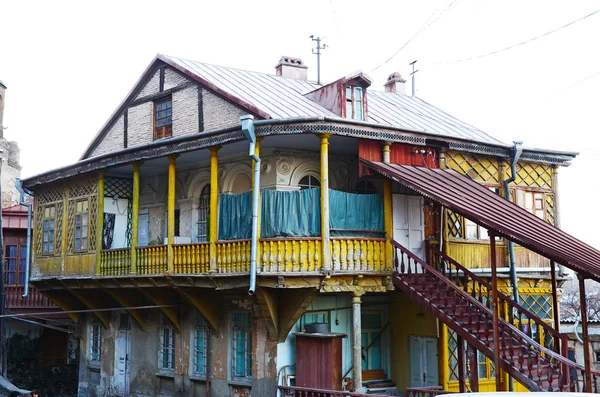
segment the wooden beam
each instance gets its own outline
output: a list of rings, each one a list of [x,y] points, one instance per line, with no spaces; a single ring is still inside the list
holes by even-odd
[[[500,347],[499,320],[498,294],[497,273],[496,246],[494,233],[489,232],[490,242],[491,269],[492,273],[492,301],[493,323],[494,353],[494,363],[496,370],[496,391],[502,391],[502,378],[500,375]]]
[[[176,288],[180,293],[195,309],[199,311],[210,324],[215,332],[218,333],[219,307],[219,300],[209,295],[202,295],[198,294],[198,289],[190,288]]]
[[[90,310],[94,310],[107,308],[106,300],[98,296],[98,290],[95,291],[78,289],[78,290],[73,289],[69,291],[81,301],[86,308]],[[109,329],[110,319],[110,312],[106,311],[94,311],[95,316],[100,320],[105,329]]]
[[[560,325],[560,318],[557,287],[556,268],[555,262],[552,260],[550,261],[551,267],[552,293],[552,301],[554,325],[554,329],[559,333]],[[560,354],[561,351],[560,346],[560,339],[558,335],[554,338],[554,351]]]
[[[269,340],[273,341],[277,341],[279,336],[279,326],[278,299],[276,290],[258,287],[256,290],[256,296],[268,329]]]
[[[120,304],[123,308],[130,307],[142,306],[146,304],[143,295],[130,288],[129,289],[115,288],[108,288],[103,290],[111,296],[114,300]],[[146,326],[142,311],[134,309],[127,309],[127,311],[135,320],[138,324],[142,330],[146,331]]]
[[[457,350],[458,358],[457,362],[458,368],[459,393],[466,393],[466,381],[465,368],[466,370],[465,363],[465,356],[464,341],[461,336],[457,335]]]
[[[585,288],[585,276],[578,273],[580,297],[580,304],[581,318],[584,353],[585,380],[584,385],[584,392],[592,393],[591,359],[590,344],[588,328],[587,303]]]
[[[172,290],[164,288],[140,288],[139,290],[151,301],[160,306],[170,306],[168,307],[160,307],[161,312],[168,318],[176,329],[180,332],[182,331],[182,326],[179,317],[179,312],[178,308],[179,304],[179,296]]]
[[[280,291],[279,302],[279,325],[278,342],[281,343],[285,342],[287,336],[292,328],[309,305],[319,293],[318,288],[305,288],[303,289],[285,289]]]
[[[62,292],[47,290],[44,294],[48,296],[61,310],[66,311],[80,310],[84,309],[84,307],[79,300],[67,293],[67,294]],[[67,313],[70,318],[77,324],[80,319],[80,313]]]

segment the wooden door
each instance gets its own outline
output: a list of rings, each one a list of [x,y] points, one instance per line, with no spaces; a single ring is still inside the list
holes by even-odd
[[[410,366],[410,387],[417,387],[437,386],[439,381],[438,374],[438,363],[437,338],[429,337],[411,336],[409,344]]]
[[[117,395],[125,397],[129,396],[130,376],[130,366],[131,344],[131,330],[127,329],[118,329],[117,334],[116,349],[115,353],[116,357],[116,368],[115,373],[116,389]]]
[[[424,259],[424,222],[423,197],[419,196],[413,196],[398,194],[393,195],[393,220],[394,234],[393,238],[402,245],[408,249],[419,258]],[[419,271],[420,266],[415,270]]]

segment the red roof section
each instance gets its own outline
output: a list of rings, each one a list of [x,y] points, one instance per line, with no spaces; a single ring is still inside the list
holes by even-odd
[[[27,207],[23,205],[14,205],[16,206],[7,207],[2,209],[2,229],[27,229]]]

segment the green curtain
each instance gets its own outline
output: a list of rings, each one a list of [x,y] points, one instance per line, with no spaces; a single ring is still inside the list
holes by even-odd
[[[251,238],[252,228],[252,191],[236,195],[226,194],[219,194],[219,213],[218,236],[219,240],[227,240],[246,239]]]
[[[338,191],[330,189],[329,194],[330,218],[330,225],[331,235],[347,235],[351,236],[355,234],[365,236],[365,233],[353,232],[351,230],[379,232],[384,232],[383,205],[383,196],[380,194],[357,194]],[[373,236],[378,236],[378,233],[372,233]]]
[[[267,238],[282,237],[313,237],[320,236],[321,232],[320,221],[320,188],[314,188],[295,191],[286,191],[262,190],[261,229],[261,237]]]

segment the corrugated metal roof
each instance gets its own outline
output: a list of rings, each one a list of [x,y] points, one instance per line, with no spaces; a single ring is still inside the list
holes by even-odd
[[[502,198],[488,189],[455,171],[444,169],[434,169],[382,163],[362,160],[370,168],[416,191],[480,225],[527,248],[600,282],[600,251],[586,244],[565,232],[551,225],[520,207]]]
[[[303,80],[219,66],[162,55],[159,58],[183,68],[192,73],[200,79],[208,81],[222,91],[253,105],[274,119],[294,117],[315,116],[340,117],[303,95],[322,86]],[[507,146],[503,143],[478,129],[449,115],[432,105],[416,97],[383,92],[368,88],[368,121],[383,125],[442,136],[496,145]]]

